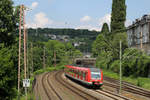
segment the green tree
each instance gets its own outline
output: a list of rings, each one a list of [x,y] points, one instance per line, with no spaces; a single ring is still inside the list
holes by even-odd
[[[109,48],[106,42],[106,39],[103,34],[99,34],[94,42],[92,46],[92,50],[94,57],[98,56],[102,51],[107,51]]]
[[[112,6],[111,21],[111,32],[115,32],[118,31],[126,29],[125,28],[126,14],[126,6],[125,1],[127,0],[113,0]]]
[[[0,44],[0,100],[11,100],[15,97],[17,93],[16,88],[17,76],[16,72],[17,74],[17,52],[16,45],[11,47],[4,47],[4,45],[2,44]]]
[[[101,51],[101,52],[98,56],[96,60],[96,66],[100,68],[109,69],[109,67],[112,62],[113,56],[112,57],[113,53],[109,51],[105,52],[107,51]]]
[[[62,43],[58,41],[54,40],[49,40],[49,41],[45,43],[46,50],[47,54],[47,62],[49,66],[53,64],[54,64],[54,59],[55,61],[54,57],[54,54],[56,54],[56,57],[57,63],[60,63],[65,55],[65,45]]]
[[[43,68],[43,48],[41,47],[36,47],[38,46],[32,48],[33,52],[32,50],[33,54],[33,62],[34,70],[33,71],[39,70],[39,69]]]
[[[0,100],[12,100],[17,94],[16,90],[17,82],[17,66],[18,62],[17,49],[18,46],[15,40],[16,40],[16,38],[14,34],[16,34],[15,32],[17,28],[17,14],[18,14],[14,7],[13,8],[13,4],[12,0],[1,0],[0,3]],[[17,6],[16,10],[18,8]]]
[[[118,59],[119,59],[119,49],[120,51],[119,44],[121,39],[122,41],[122,47],[123,45],[122,51],[123,51],[128,47],[127,44],[127,40],[126,42],[127,36],[125,33],[116,33],[118,34],[114,34],[114,38],[112,39],[109,38],[110,35],[101,34],[100,33],[97,37],[92,46],[92,51],[94,56],[98,58],[97,61],[97,66],[101,66],[101,65],[105,68],[109,69],[112,62]]]
[[[102,27],[101,33],[108,34],[109,32],[109,27],[107,23],[104,23]]]
[[[64,64],[73,64],[74,59],[77,58],[84,56],[83,55],[81,52],[74,47],[73,46],[70,42],[69,42],[65,44],[65,50],[66,48],[65,52],[66,50],[64,58],[66,59],[62,59],[65,61],[62,61],[66,63]]]
[[[15,14],[16,14],[13,9],[13,5],[12,7],[13,3],[12,0],[1,0],[0,3],[0,43],[5,43],[5,45],[11,45],[14,41],[15,39],[13,33],[15,32],[16,26],[16,18]]]
[[[119,59],[120,47],[120,39],[122,42],[122,51],[124,54],[124,50],[127,48],[128,48],[127,38],[127,34],[124,32],[120,32],[122,33],[118,33],[114,34],[113,39],[112,39],[110,43],[109,41],[110,47],[111,45],[111,50],[113,53],[113,59],[116,60],[114,59]]]
[[[103,51],[107,52],[109,48],[108,46],[109,38],[109,33],[108,35],[109,31],[109,28],[107,23],[104,23],[102,27],[101,33],[97,36],[96,40],[93,42],[92,49],[93,55],[96,57],[97,56]]]
[[[131,75],[136,77],[140,76],[143,77],[147,77],[149,72],[150,60],[150,56],[147,55],[141,51],[134,48],[130,48],[126,49],[123,55],[123,60],[122,58],[123,62],[122,61],[123,65],[123,75],[125,76],[129,76]]]

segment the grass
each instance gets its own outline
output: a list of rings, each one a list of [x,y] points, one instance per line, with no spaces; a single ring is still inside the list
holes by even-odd
[[[130,77],[123,77],[122,80],[130,83],[138,86],[146,89],[150,90],[150,78],[136,77],[138,78]],[[116,79],[120,80],[118,79],[120,79],[119,74],[113,72],[108,70],[103,70],[104,77],[105,76]]]
[[[55,67],[49,67],[45,69],[41,69],[34,72],[34,76],[37,75],[41,74],[41,73],[53,71],[59,70],[64,68],[64,66],[57,66]]]

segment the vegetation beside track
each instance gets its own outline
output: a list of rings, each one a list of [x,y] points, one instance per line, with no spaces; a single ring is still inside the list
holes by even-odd
[[[53,71],[59,70],[65,68],[63,67],[65,66],[61,65],[59,66],[53,67],[55,66],[51,67],[50,67],[43,69],[38,70],[34,72],[34,76],[37,75],[41,74],[41,73]]]
[[[137,86],[150,90],[150,83],[149,85],[150,81],[150,78],[138,77],[134,78],[136,77],[129,76],[131,77],[125,77],[121,78],[124,79],[122,80],[128,82]],[[111,71],[107,70],[104,69],[103,72],[104,76],[105,76],[119,80],[120,79],[119,74],[115,73]]]

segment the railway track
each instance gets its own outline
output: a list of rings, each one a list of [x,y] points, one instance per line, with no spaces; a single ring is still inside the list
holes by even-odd
[[[150,91],[144,89],[136,86],[127,82],[122,82],[122,90],[136,94],[149,98],[150,98]],[[104,82],[104,85],[109,86],[114,88],[119,89],[119,80],[111,79],[113,78],[104,77],[104,81],[105,80],[109,82]]]
[[[102,90],[95,90],[96,92],[111,98],[114,100],[130,100],[130,99],[120,95],[116,94],[113,93],[105,90],[106,91]]]
[[[57,86],[55,83],[59,84],[60,87],[61,85],[63,89],[67,89],[73,93],[77,95],[83,100],[106,100],[102,98],[101,99],[101,95],[105,97],[106,98],[110,98],[110,100],[129,100],[128,98],[121,96],[117,94],[112,93],[107,91],[101,90],[97,90],[85,89],[88,91],[84,91],[86,90],[79,88],[81,87],[77,87],[77,86],[72,84],[66,80],[62,77],[63,71],[59,71],[55,72],[52,72],[46,73],[43,75],[41,81],[42,79],[42,86],[44,90],[46,97],[47,95],[48,100],[55,100],[54,97],[55,94],[55,98],[57,98],[57,100],[61,100],[65,100],[62,96],[62,92],[58,91],[58,87],[59,88],[58,86],[56,90],[56,86]],[[96,95],[100,95],[98,96],[94,96]],[[93,95],[94,92],[95,95]],[[51,78],[51,82],[50,80]]]
[[[43,83],[45,83],[44,79],[48,73],[45,73],[42,78],[42,86],[49,100],[53,100],[52,99],[48,91],[50,91],[45,87],[47,86]]]
[[[54,90],[54,92],[57,96],[59,99],[60,100],[64,100],[62,98],[57,92],[50,82],[49,78],[50,80],[49,76],[51,75],[49,73],[47,79],[49,85],[52,90],[53,92]]]
[[[36,91],[34,94],[36,95],[36,100],[40,100],[39,93],[39,84],[35,82],[36,80],[36,79],[35,77],[34,84],[32,85],[35,92]],[[35,83],[36,83],[36,84],[35,85]]]
[[[45,92],[48,98],[48,100],[54,100],[54,98],[53,95],[51,93],[53,91],[53,92],[57,96],[58,100],[63,100],[62,98],[59,94],[54,88],[50,82],[49,77],[50,76],[50,73],[46,73],[43,75],[43,77],[42,77],[42,85]],[[47,82],[47,86],[45,82]],[[48,87],[50,87],[48,88]],[[49,89],[50,88],[50,89]]]
[[[102,90],[95,90],[93,91],[101,95],[108,97],[113,100],[130,100],[130,99],[120,95],[112,93],[113,92],[110,92]],[[70,86],[76,88],[74,89],[78,89],[78,88],[67,82],[63,79],[61,79],[64,83],[69,85]],[[57,79],[59,76],[60,78],[62,73],[61,72],[58,76],[58,74],[56,75]],[[97,98],[93,97],[97,100],[102,100],[99,98]],[[79,90],[83,92],[85,92],[80,89]],[[88,95],[90,94],[85,93]],[[90,98],[89,100],[91,100]],[[91,94],[91,96],[92,96],[92,95]],[[85,99],[86,99],[86,98],[85,97]]]
[[[83,98],[83,99],[88,100],[102,100],[95,97],[96,96],[91,95],[80,89],[67,82],[63,79],[62,78],[61,76],[63,72],[61,71],[62,72],[57,72],[55,76],[56,80],[64,86],[70,90]]]

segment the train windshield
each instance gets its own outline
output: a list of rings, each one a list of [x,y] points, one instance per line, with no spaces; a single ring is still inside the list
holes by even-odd
[[[100,72],[91,72],[91,78],[94,79],[100,79],[101,77],[101,76]]]

